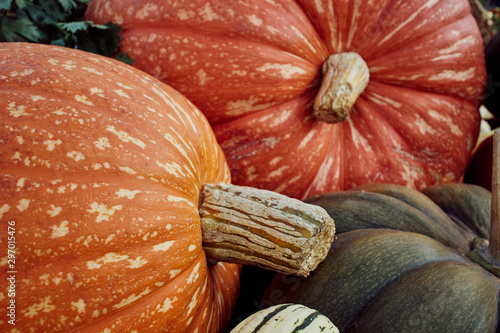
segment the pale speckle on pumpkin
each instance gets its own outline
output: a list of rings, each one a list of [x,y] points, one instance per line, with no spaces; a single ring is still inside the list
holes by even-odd
[[[76,67],[75,63],[76,62],[69,60],[67,61],[60,66],[68,70],[74,70]]]
[[[45,100],[45,97],[38,95],[31,95],[30,97],[32,100],[33,101]]]
[[[29,75],[35,72],[34,71],[33,69],[25,69],[20,73],[15,71],[10,73],[11,78],[12,77],[21,76],[21,77]]]
[[[81,152],[73,151],[67,153],[67,156],[73,159],[77,162],[85,159],[85,157]]]
[[[91,209],[87,210],[90,214],[97,213],[98,215],[96,218],[96,222],[109,221],[109,217],[113,215],[117,210],[121,210],[123,207],[123,205],[117,205],[110,207],[109,207],[104,204],[99,204],[96,202],[94,202],[90,205]]]
[[[22,212],[27,209],[31,201],[32,200],[26,199],[21,199],[16,207],[21,212]]]
[[[156,164],[161,167],[168,173],[177,177],[187,176],[182,172],[182,170],[181,166],[177,163],[176,162],[166,163],[162,163],[158,161],[157,162]]]
[[[178,269],[180,270],[170,270],[168,273],[170,277],[170,279],[172,279],[180,273],[181,273],[182,270]]]
[[[119,166],[119,169],[131,175],[135,175],[137,172],[131,168],[129,167],[123,166]]]
[[[104,73],[100,71],[97,70],[97,69],[89,67],[82,67],[81,69],[93,74],[100,75],[100,76],[104,75]]]
[[[286,79],[290,79],[294,77],[294,75],[301,74],[306,74],[306,72],[303,68],[289,64],[270,63],[266,63],[256,69],[257,71],[268,72],[276,71],[282,78]]]
[[[62,237],[68,234],[69,232],[69,230],[68,225],[70,223],[66,220],[63,221],[59,224],[61,225],[55,225],[51,226],[52,231],[51,238],[55,238]]]
[[[203,86],[204,85],[209,81],[212,79],[208,77],[206,72],[202,69],[200,69],[196,74],[197,78],[198,77],[200,84],[201,85]]]
[[[198,247],[196,245],[192,244],[188,247],[188,251],[193,251]]]
[[[164,300],[163,304],[157,306],[158,310],[158,312],[164,313],[173,308],[173,303],[177,300],[177,296],[172,299],[168,297]]]
[[[470,69],[463,71],[445,70],[440,73],[430,76],[429,76],[428,80],[431,81],[439,81],[443,80],[452,81],[450,80],[459,81],[467,81],[473,79],[476,74],[476,69],[474,68],[470,68]]]
[[[55,309],[55,305],[51,304],[52,301],[51,296],[45,296],[42,300],[41,298],[39,303],[37,303],[33,304],[26,309],[24,309],[20,311],[25,317],[32,318],[35,316],[40,314],[40,312],[47,313]]]
[[[93,260],[87,261],[87,268],[90,269],[99,269],[103,264],[118,262],[123,260],[127,260],[130,262],[131,260],[128,255],[121,255],[113,252],[109,252],[100,258]]]
[[[126,306],[147,295],[151,292],[151,288],[150,290],[149,287],[137,295],[133,294],[126,298],[121,300],[120,303],[114,305],[113,307],[116,308],[121,308]]]
[[[101,150],[105,150],[107,148],[111,148],[111,145],[109,139],[106,137],[100,137],[99,139],[93,142],[97,149]]]
[[[437,131],[435,127],[430,124],[424,119],[416,114],[416,118],[413,122],[414,126],[419,130],[422,135],[436,135]]]
[[[94,106],[94,103],[88,100],[87,101],[87,96],[83,95],[75,95],[75,100],[79,102],[83,103],[87,105]]]
[[[62,211],[62,207],[57,207],[53,204],[50,205],[50,207],[52,208],[46,211],[51,217],[55,217],[56,216]]]
[[[20,178],[17,183],[16,185],[18,188],[22,188],[24,185],[24,181],[25,183],[26,178],[22,177],[24,178]]]
[[[118,136],[118,138],[124,142],[131,142],[138,146],[142,148],[146,148],[146,144],[140,140],[131,136],[129,133],[122,131],[116,130],[114,126],[109,126],[108,125],[107,130]]]
[[[80,298],[81,299],[77,299],[79,300],[75,302],[71,302],[72,307],[79,313],[84,313],[86,308],[86,304],[84,300]]]
[[[248,16],[248,20],[253,24],[260,27],[261,26],[263,25],[263,20],[255,15],[255,14]]]
[[[130,96],[124,91],[120,89],[115,90],[115,92],[121,97],[129,98],[130,100]]]
[[[99,97],[103,97],[104,99],[105,95],[102,93],[104,92],[101,88],[95,87],[91,88],[90,89],[91,95],[94,95],[95,94],[99,96]]]
[[[194,11],[184,10],[186,9],[182,9],[177,12],[177,16],[180,20],[184,21],[194,17],[196,15]]]
[[[215,13],[213,9],[210,4],[211,3],[206,3],[204,7],[199,9],[198,12],[201,17],[203,21],[211,21],[219,19],[221,19],[221,17]]]
[[[372,93],[371,96],[371,100],[376,103],[380,105],[382,105],[387,104],[399,109],[403,107],[403,104],[392,99],[388,97],[382,96],[378,94],[374,93]]]
[[[153,246],[153,251],[158,252],[156,251],[161,251],[165,252],[176,242],[171,240],[172,241],[168,241],[157,244]]]
[[[196,206],[190,201],[184,198],[178,197],[172,195],[168,195],[167,198],[168,201],[171,202],[184,202],[188,204],[190,206],[195,208]]]
[[[450,127],[451,133],[452,133],[458,136],[462,136],[464,134],[463,133],[460,129],[452,120],[435,110],[429,110],[429,115],[437,120],[438,120],[439,123],[448,125]]]
[[[43,144],[47,145],[47,150],[49,151],[53,151],[56,146],[62,144],[62,140],[58,139],[56,140],[44,140]]]
[[[135,17],[139,19],[144,19],[146,18],[153,13],[157,12],[158,10],[158,6],[154,4],[150,3],[146,3],[145,5],[136,12]]]
[[[123,189],[119,189],[115,194],[120,198],[125,197],[129,199],[133,199],[138,193],[142,193],[141,192],[140,190],[133,190]]]
[[[190,284],[196,281],[199,277],[199,273],[200,263],[197,263],[194,268],[190,275],[186,281],[187,284]]]
[[[17,106],[15,102],[11,102],[8,106],[7,109],[10,113],[10,115],[17,118],[17,117],[26,116],[30,115],[30,114],[26,112],[26,106],[21,105]]]

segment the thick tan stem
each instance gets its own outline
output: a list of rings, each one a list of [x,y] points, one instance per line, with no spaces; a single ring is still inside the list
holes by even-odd
[[[206,184],[202,189],[199,209],[203,236],[203,246],[209,260],[214,262],[221,261],[253,265],[288,274],[306,276],[325,258],[334,238],[335,226],[332,219],[323,208],[296,200],[274,192],[247,187],[224,184],[210,185]]]
[[[346,53],[334,54],[329,57],[323,65],[323,81],[314,104],[314,113],[317,118],[328,123],[337,123],[345,120],[348,116],[357,99],[365,89],[369,82],[369,68],[363,59],[356,53],[348,52]]]
[[[499,219],[500,205],[499,193],[500,189],[500,142],[500,130],[496,130],[493,134],[493,155],[492,162],[493,160],[492,171],[492,195],[491,210],[490,233],[490,251],[494,258],[498,261],[500,261],[500,223]]]

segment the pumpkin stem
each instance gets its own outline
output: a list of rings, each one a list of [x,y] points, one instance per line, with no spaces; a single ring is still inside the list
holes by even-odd
[[[314,103],[314,113],[317,118],[328,123],[337,123],[345,120],[349,114],[357,99],[365,89],[369,82],[369,68],[361,56],[353,52],[342,53],[330,55],[324,63],[322,68],[323,76],[322,84]]]
[[[492,189],[491,209],[490,232],[490,251],[495,259],[500,260],[500,223],[499,219],[500,203],[499,197],[500,185],[499,186],[500,178],[500,151],[499,153],[500,145],[500,130],[496,130],[493,134],[493,155],[492,162],[493,160],[492,171]]]
[[[203,241],[203,246],[209,262],[220,261],[253,265],[287,274],[306,276],[325,258],[334,238],[335,228],[333,220],[324,209],[316,205],[308,204],[271,191],[261,190],[249,187],[224,184],[207,184],[202,188],[199,212],[200,212]]]
[[[471,251],[466,254],[467,257],[483,267],[499,278],[500,276],[500,226],[499,215],[500,207],[499,195],[500,187],[499,183],[500,179],[500,150],[500,130],[496,130],[493,134],[493,150],[492,181],[491,204],[491,211],[490,230],[489,241],[482,238],[473,239]]]

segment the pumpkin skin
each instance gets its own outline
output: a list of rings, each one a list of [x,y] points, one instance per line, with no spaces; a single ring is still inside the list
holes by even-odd
[[[496,332],[498,323],[498,294],[500,287],[498,278],[463,255],[469,251],[469,244],[463,242],[479,236],[484,237],[489,223],[488,201],[490,192],[479,186],[460,184],[445,184],[427,187],[429,196],[412,189],[389,185],[364,186],[355,190],[325,194],[308,200],[324,207],[335,218],[338,234],[328,256],[309,278],[303,279],[278,274],[267,289],[262,302],[266,304],[275,304],[293,302],[312,307],[328,317],[343,332]],[[454,232],[445,234],[442,224]],[[423,228],[415,233],[415,228]]]
[[[92,0],[85,17],[98,23],[113,21],[123,26],[121,49],[135,59],[134,66],[151,74],[185,94],[207,117],[224,152],[231,170],[233,183],[267,189],[301,199],[328,192],[344,190],[368,183],[395,183],[419,189],[438,183],[456,181],[462,176],[479,133],[480,118],[478,108],[487,82],[481,35],[466,0],[406,1],[401,0],[351,1],[332,2],[307,0],[178,1]],[[369,67],[370,82],[352,109],[347,120],[336,124],[328,124],[313,117],[313,104],[321,83],[321,68],[327,56],[342,52],[357,52]]]
[[[7,221],[15,221],[16,251],[16,329],[21,331],[54,332],[78,329],[83,332],[119,331],[124,332],[223,332],[238,294],[240,265],[221,263],[209,266],[202,247],[198,201],[201,186],[205,183],[229,183],[230,175],[226,162],[206,119],[187,99],[171,88],[143,72],[114,60],[76,50],[36,44],[2,43],[0,47],[0,115],[1,131],[0,168],[1,172],[0,215],[5,232],[0,233],[1,250],[7,255]],[[0,330],[6,332],[13,327],[7,323],[7,280],[0,281]],[[3,259],[1,265],[4,278],[11,269]]]

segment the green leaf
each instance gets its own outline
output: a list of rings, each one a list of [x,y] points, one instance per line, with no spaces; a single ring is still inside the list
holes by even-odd
[[[57,22],[63,22],[67,19],[67,15],[59,4],[60,3],[56,0],[44,0],[40,2],[44,10],[50,18]]]
[[[9,9],[13,1],[14,0],[0,0],[0,10],[5,10]]]
[[[78,31],[83,30],[87,30],[89,26],[89,23],[84,21],[80,22],[71,22],[62,24],[62,28],[67,31],[74,34],[75,33]]]
[[[42,31],[38,28],[29,20],[24,18],[16,20],[3,17],[1,23],[1,28],[2,34],[7,42],[24,42],[28,41],[37,42],[45,37]]]
[[[58,0],[59,4],[61,5],[65,12],[69,12],[72,10],[77,8],[77,4],[72,0]]]

